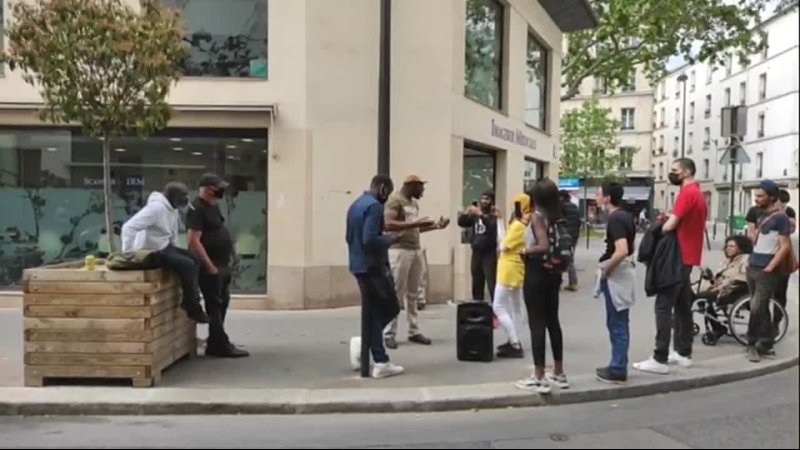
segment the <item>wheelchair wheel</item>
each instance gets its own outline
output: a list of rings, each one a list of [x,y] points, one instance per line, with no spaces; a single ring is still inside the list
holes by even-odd
[[[736,302],[729,313],[728,324],[729,330],[732,336],[742,345],[748,345],[748,340],[747,333],[751,314],[750,309],[750,297],[745,297]],[[784,308],[774,299],[770,299],[770,303],[768,309],[774,328],[775,343],[779,341],[786,335],[788,328],[788,316]],[[777,323],[773,319],[777,317],[781,320]]]

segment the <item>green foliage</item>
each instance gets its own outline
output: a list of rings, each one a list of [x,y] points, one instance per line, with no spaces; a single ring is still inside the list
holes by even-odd
[[[10,42],[2,57],[12,70],[20,70],[25,81],[38,89],[44,102],[40,115],[41,120],[58,124],[79,123],[85,134],[103,138],[104,201],[107,230],[114,230],[111,209],[110,150],[112,138],[130,133],[147,136],[166,126],[171,118],[171,109],[167,101],[170,88],[180,77],[180,64],[187,54],[182,40],[184,33],[177,13],[161,8],[158,0],[141,0],[138,11],[121,0],[41,0],[34,2],[19,0],[11,6],[12,16],[6,32]],[[114,239],[109,239],[114,252]]]
[[[567,112],[561,119],[561,151],[560,164],[562,177],[591,179],[592,178],[603,178],[619,167],[620,158],[615,150],[620,123],[609,116],[611,110],[601,107],[596,98],[584,103],[582,108]]]
[[[673,56],[681,56],[690,62],[700,61],[712,64],[722,64],[730,51],[746,61],[748,57],[761,51],[765,45],[762,32],[757,29],[761,15],[771,0],[739,0],[735,2],[721,0],[588,0],[599,17],[599,27],[568,34],[568,48],[563,65],[562,80],[562,101],[571,98],[578,94],[582,81],[590,77],[605,78],[610,94],[624,86],[637,66],[641,66],[652,81],[664,75],[666,61]]]

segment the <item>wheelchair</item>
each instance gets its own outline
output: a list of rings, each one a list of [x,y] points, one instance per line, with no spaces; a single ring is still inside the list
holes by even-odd
[[[704,326],[704,332],[700,339],[704,345],[715,346],[723,336],[731,336],[742,345],[748,345],[747,333],[750,319],[750,295],[746,284],[735,285],[733,289],[726,295],[721,296],[711,295],[700,291],[703,281],[713,279],[713,274],[709,269],[705,269],[698,280],[693,283],[693,293],[695,297],[692,306],[692,312],[695,319],[693,326],[693,333],[696,337],[701,331],[701,322]],[[772,321],[775,339],[776,343],[785,337],[789,326],[789,318],[785,309],[774,299],[770,299],[769,310]]]

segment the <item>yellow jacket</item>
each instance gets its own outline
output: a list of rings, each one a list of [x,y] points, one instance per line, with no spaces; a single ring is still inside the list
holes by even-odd
[[[525,266],[521,256],[521,251],[526,247],[525,235],[527,224],[520,220],[514,219],[508,228],[507,232],[500,245],[500,253],[498,258],[497,277],[497,282],[505,286],[517,288],[522,286],[524,280]],[[524,216],[530,213],[530,197],[526,194],[520,194],[514,198],[514,202],[519,202]]]

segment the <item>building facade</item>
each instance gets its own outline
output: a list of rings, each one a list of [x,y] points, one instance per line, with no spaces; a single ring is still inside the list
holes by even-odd
[[[652,134],[657,146],[653,156],[652,167],[656,175],[656,207],[671,211],[678,189],[667,185],[666,177],[672,160],[681,154],[683,113],[683,83],[677,79],[682,75],[686,76],[686,123],[685,154],[696,162],[698,172],[697,177],[708,202],[711,220],[725,222],[729,216],[732,200],[735,214],[744,214],[752,205],[752,189],[763,179],[772,179],[789,190],[795,209],[798,204],[798,129],[800,121],[798,97],[800,90],[798,72],[798,9],[796,5],[762,22],[762,28],[767,37],[767,47],[760,55],[753,55],[745,65],[734,56],[728,57],[722,66],[714,67],[704,64],[687,65],[672,72],[658,84],[656,91],[655,115],[658,126]],[[747,134],[742,141],[750,161],[736,166],[736,186],[731,199],[731,166],[719,162],[729,142],[721,137],[721,111],[723,107],[740,105],[747,106]]]
[[[652,187],[651,157],[654,147],[651,137],[655,126],[651,121],[651,116],[654,106],[653,88],[640,67],[633,75],[629,83],[612,94],[608,91],[605,80],[597,78],[589,77],[582,82],[579,94],[569,100],[562,102],[562,114],[574,109],[579,109],[586,101],[597,98],[601,107],[610,109],[612,117],[620,122],[620,128],[617,134],[618,143],[615,151],[622,157],[618,173],[627,179],[625,200],[630,204],[634,213],[645,207],[649,207]],[[576,192],[578,197],[583,196],[582,191],[578,188]],[[591,200],[594,196],[593,189],[589,195]]]
[[[357,287],[348,272],[344,231],[345,209],[365,189],[376,170],[380,2],[369,0],[161,0],[165,6],[178,9],[185,20],[190,56],[183,66],[185,75],[169,95],[176,114],[168,128],[148,139],[125,137],[113,141],[112,163],[115,218],[120,224],[142,206],[149,192],[161,189],[167,180],[181,180],[193,185],[203,172],[214,171],[231,181],[235,192],[221,203],[235,241],[236,257],[234,289],[239,307],[301,309],[358,304]],[[421,206],[423,215],[453,217],[485,189],[495,189],[501,206],[537,178],[557,175],[559,96],[562,32],[594,26],[596,20],[583,1],[521,0],[403,0],[392,3],[391,172],[396,181],[412,171],[430,180]],[[0,218],[0,290],[18,291],[23,269],[104,252],[119,231],[104,229],[102,215],[100,140],[82,135],[78,127],[44,125],[35,115],[42,102],[36,90],[23,82],[20,73],[5,69],[0,82]],[[430,265],[432,301],[460,297],[468,292],[468,249],[456,228],[423,237]]]

